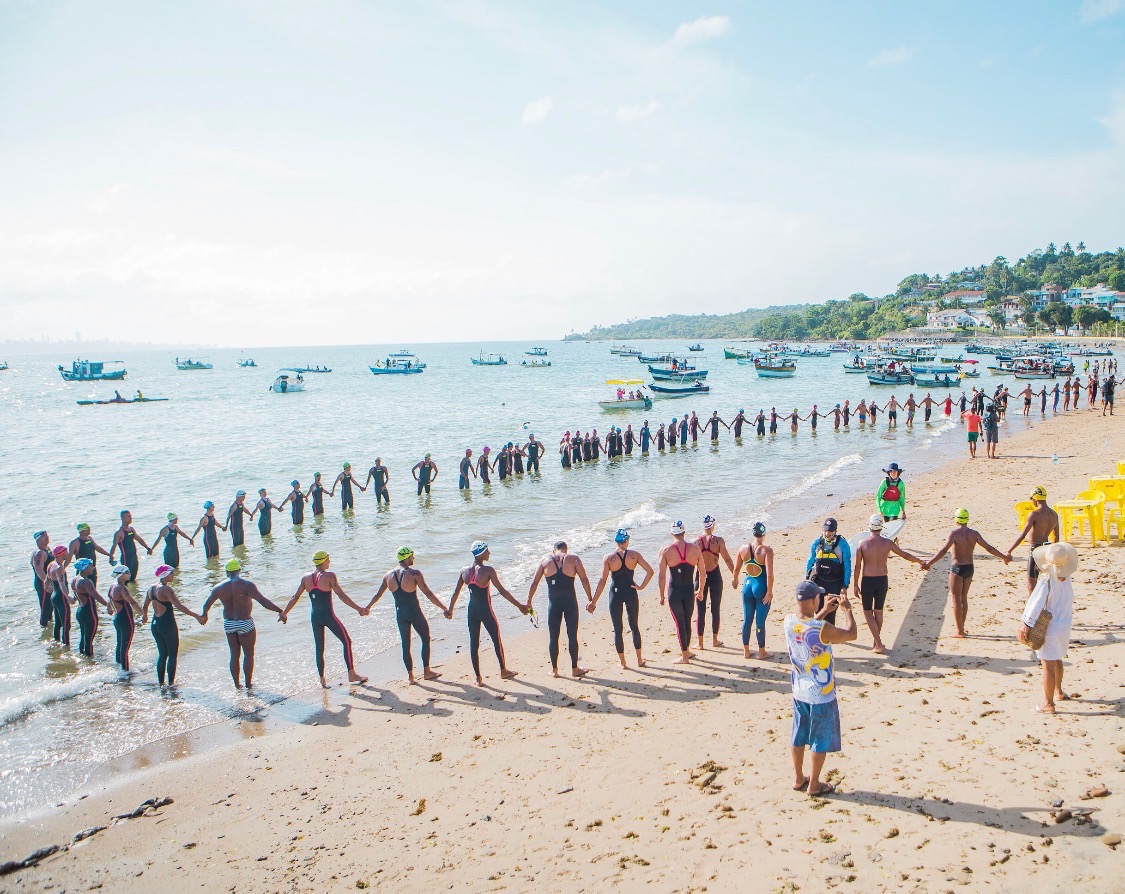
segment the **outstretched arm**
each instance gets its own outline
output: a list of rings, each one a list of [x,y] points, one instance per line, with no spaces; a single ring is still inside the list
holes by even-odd
[[[388,582],[386,574],[382,579],[378,589],[366,607],[368,611],[376,604],[388,589]]]
[[[367,612],[348,597],[340,585],[338,576],[334,576],[332,587],[332,591],[340,597],[341,601],[355,610],[358,614],[363,615]]]
[[[925,569],[932,567],[949,551],[953,544],[953,534],[951,533],[943,546],[937,553],[924,563],[922,567]]]
[[[1006,565],[1010,562],[1012,557],[1001,552],[988,543],[978,532],[977,537],[978,544],[988,552],[994,556],[1002,560]]]
[[[279,618],[284,624],[289,613],[298,601],[301,595],[307,591],[304,577],[302,577],[297,589],[283,610],[279,614]]]
[[[577,569],[576,568],[578,578],[581,582],[589,600],[591,597],[591,588],[589,579],[585,568],[580,557],[576,557]]]
[[[603,563],[600,577],[593,594],[588,603],[587,609],[592,613],[597,603],[603,591],[610,574],[609,561],[610,556],[605,556]]]
[[[538,586],[544,575],[544,564],[540,563],[537,569],[529,587],[527,602],[527,606],[531,607],[533,598]]]
[[[523,614],[528,614],[530,610],[529,606],[519,602],[503,585],[500,581],[496,573],[495,569],[491,569],[491,580],[496,585],[497,591]]]
[[[423,592],[432,603],[444,613],[447,611],[447,607],[441,601],[432,591],[424,579],[423,574],[419,571],[415,571],[416,588]]]
[[[733,573],[735,569],[735,564],[731,557],[727,548],[725,539],[721,540],[720,552],[720,556],[726,564],[729,570]]]

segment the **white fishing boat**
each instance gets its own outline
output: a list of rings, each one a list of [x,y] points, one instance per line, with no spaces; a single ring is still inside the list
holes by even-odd
[[[601,409],[609,411],[634,410],[647,410],[652,408],[652,399],[643,394],[639,387],[645,384],[643,379],[612,379],[606,381],[606,385],[616,387],[618,396],[609,400],[602,400],[598,402]],[[636,389],[630,393],[636,395],[630,398],[624,388]]]
[[[300,372],[294,369],[281,369],[278,373],[270,388],[273,393],[284,394],[299,392],[303,392],[305,388],[304,378]]]
[[[183,371],[188,371],[209,370],[213,369],[213,364],[208,361],[189,358],[182,359],[177,357],[175,363],[177,369]]]

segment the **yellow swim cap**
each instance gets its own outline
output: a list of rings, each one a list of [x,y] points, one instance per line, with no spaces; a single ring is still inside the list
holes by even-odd
[[[414,555],[413,550],[408,547],[404,546],[397,551],[397,560],[402,561]]]
[[[239,571],[241,568],[241,562],[236,558],[232,558],[225,564],[225,571],[230,572]]]
[[[967,524],[969,520],[970,516],[967,508],[959,508],[954,516],[955,521],[960,524]]]
[[[1047,498],[1046,490],[1041,486],[1037,486],[1032,492],[1030,496],[1031,499],[1036,500],[1045,501]]]
[[[314,565],[319,566],[329,559],[329,554],[323,550],[319,550],[314,554],[313,559]]]

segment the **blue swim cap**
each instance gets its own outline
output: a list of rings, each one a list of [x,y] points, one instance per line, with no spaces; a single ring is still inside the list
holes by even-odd
[[[488,544],[482,541],[475,541],[471,546],[471,552],[474,557],[479,557],[488,550]]]
[[[80,573],[90,567],[94,564],[92,560],[83,557],[78,559],[74,564],[75,570]]]
[[[614,539],[616,543],[623,543],[629,540],[630,535],[627,529],[619,528],[616,533]]]
[[[215,506],[212,501],[208,500],[203,503],[203,507],[206,511],[211,509]]]
[[[295,488],[299,486],[299,482],[298,480],[294,480],[292,481],[291,482],[291,486]]]

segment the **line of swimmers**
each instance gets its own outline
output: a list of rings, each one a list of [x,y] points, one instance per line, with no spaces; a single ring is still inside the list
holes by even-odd
[[[265,597],[254,583],[241,577],[238,558],[225,563],[226,580],[213,589],[198,613],[184,605],[169,583],[175,569],[161,564],[140,605],[128,588],[133,572],[123,563],[112,567],[113,582],[104,597],[97,591],[93,563],[83,556],[73,561],[73,578],[66,574],[72,556],[65,545],[53,548],[44,581],[53,617],[55,640],[69,648],[72,605],[80,631],[79,653],[92,659],[100,605],[109,609],[116,635],[115,661],[126,671],[138,615],[144,624],[152,611],[151,631],[157,648],[156,675],[161,686],[175,684],[179,646],[176,611],[206,625],[213,604],[221,602],[234,686],[253,686],[256,628],[252,613],[255,601],[285,624],[303,594],[309,597],[316,669],[322,686],[328,687],[325,657],[325,632],[340,640],[349,683],[362,684],[368,679],[357,671],[351,637],[335,610],[334,597],[364,618],[388,591],[392,597],[409,682],[417,683],[412,654],[412,633],[421,640],[422,679],[433,680],[441,675],[432,669],[429,625],[419,603],[420,592],[450,621],[465,591],[471,665],[478,685],[484,685],[479,654],[482,628],[490,637],[503,680],[517,675],[507,664],[498,620],[492,602],[493,588],[522,614],[537,618],[533,604],[540,583],[546,583],[548,650],[553,676],[559,676],[560,638],[565,623],[571,675],[579,678],[588,672],[579,665],[578,630],[580,614],[577,583],[585,590],[587,612],[593,613],[607,589],[615,650],[621,667],[627,667],[624,626],[627,619],[637,666],[645,666],[639,622],[639,592],[657,577],[660,606],[669,606],[679,650],[677,665],[692,661],[693,627],[697,649],[703,650],[709,614],[712,648],[721,648],[720,627],[724,564],[743,599],[743,657],[751,659],[751,634],[755,634],[758,659],[768,659],[765,623],[773,598],[774,554],[762,522],[753,524],[753,537],[732,556],[713,516],[704,517],[701,536],[689,541],[682,521],[672,523],[669,542],[660,550],[657,571],[630,543],[630,531],[619,528],[614,537],[614,550],[603,557],[599,579],[594,587],[581,560],[561,540],[537,567],[525,600],[517,599],[503,584],[483,540],[471,544],[471,563],[460,571],[447,604],[429,587],[410,547],[398,549],[396,566],[387,572],[367,604],[352,599],[344,590],[326,551],[319,550],[284,608]],[[877,654],[886,651],[880,637],[884,604],[888,591],[888,560],[893,554],[927,569],[952,550],[949,589],[958,636],[964,636],[974,554],[978,546],[1008,564],[1013,557],[992,547],[978,532],[968,527],[969,512],[961,508],[945,545],[927,561],[911,554],[883,535],[884,515],[873,515],[854,555],[833,518],[825,520],[822,534],[812,543],[804,572],[824,591],[818,616],[833,622],[835,603],[824,599],[845,592],[851,584],[861,601]],[[1028,536],[1034,542],[1058,537],[1057,518],[1052,522],[1044,491],[1037,488],[1033,496],[1043,517],[1030,520],[1011,549]]]

